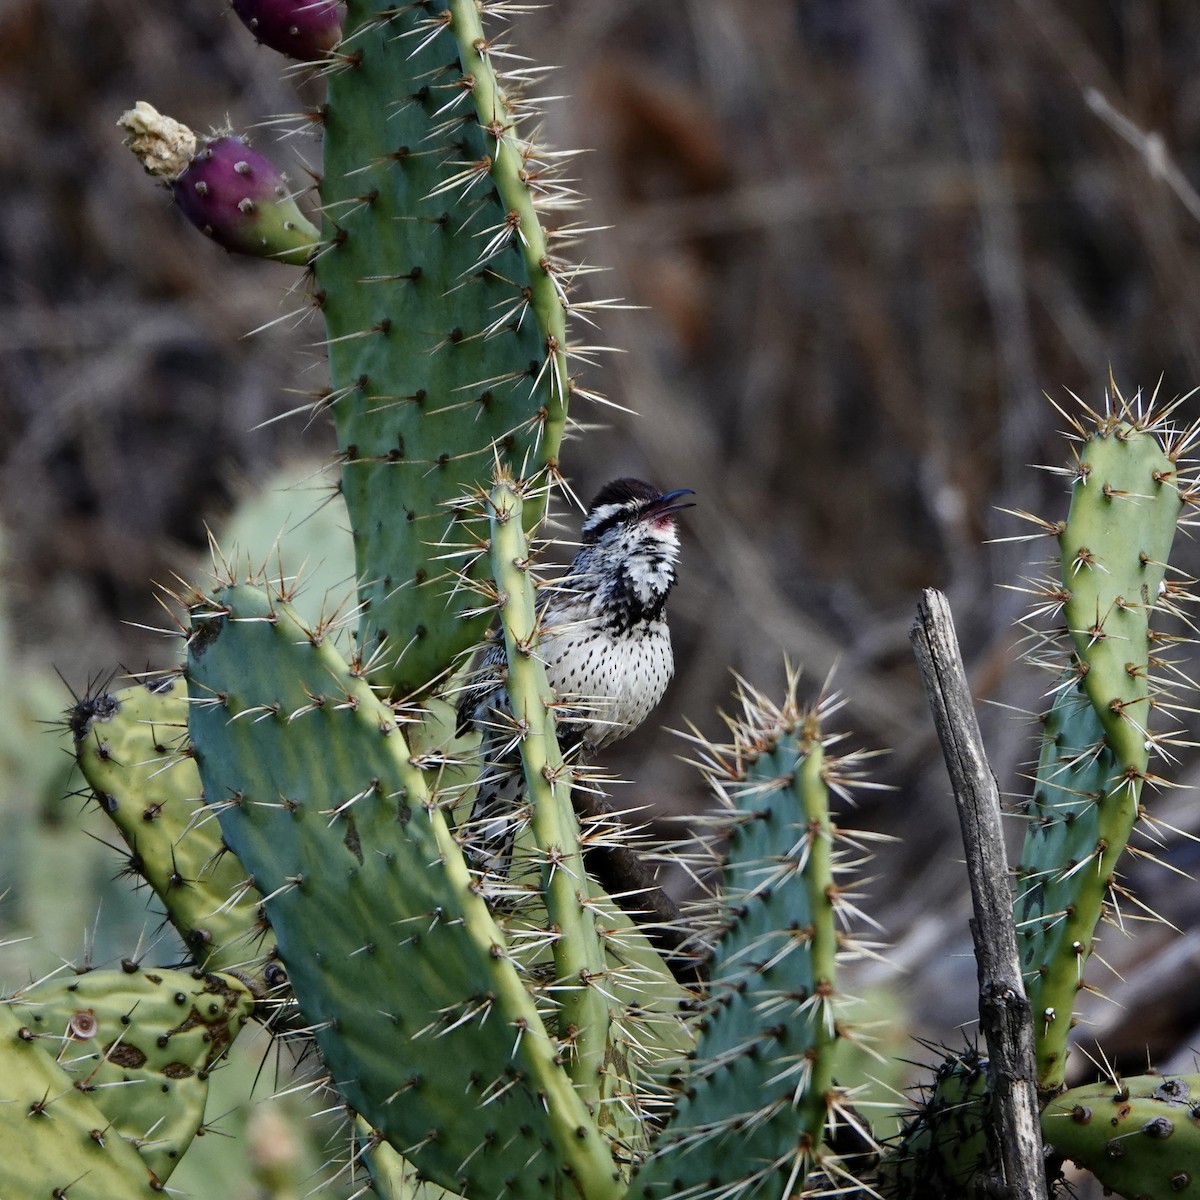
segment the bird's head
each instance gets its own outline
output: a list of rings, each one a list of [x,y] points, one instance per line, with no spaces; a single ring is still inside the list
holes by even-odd
[[[664,493],[639,479],[625,478],[608,483],[594,498],[582,526],[582,548],[575,563],[576,586],[592,594],[597,610],[612,614],[611,624],[628,625],[659,617],[674,581],[679,549],[676,514],[692,504],[681,499],[693,493],[687,488]]]

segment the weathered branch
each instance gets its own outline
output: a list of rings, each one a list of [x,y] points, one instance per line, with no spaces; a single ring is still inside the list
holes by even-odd
[[[976,952],[980,990],[980,1020],[990,1059],[989,1076],[994,1102],[994,1133],[1005,1175],[1003,1195],[1009,1200],[1045,1200],[1046,1190],[1035,1081],[1033,1024],[1019,964],[998,789],[984,751],[948,604],[943,593],[930,589],[924,591],[910,636],[945,757],[962,830],[975,917],[971,923]]]

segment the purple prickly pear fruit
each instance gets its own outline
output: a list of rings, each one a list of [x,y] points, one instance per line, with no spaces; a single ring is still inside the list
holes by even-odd
[[[306,264],[319,238],[319,231],[304,217],[289,192],[284,177],[266,157],[236,137],[227,135],[206,142],[188,165],[170,184],[177,204],[190,221],[220,245],[230,251],[300,265]]]
[[[324,58],[341,40],[342,16],[341,7],[337,0],[231,0],[234,11],[260,43],[293,58],[305,61],[315,61]]]
[[[142,100],[133,109],[123,114],[118,123],[127,132],[126,144],[151,174],[170,187],[180,207],[189,220],[227,250],[305,266],[319,240],[319,230],[306,219],[287,190],[285,179],[266,157],[231,134],[205,139]]]

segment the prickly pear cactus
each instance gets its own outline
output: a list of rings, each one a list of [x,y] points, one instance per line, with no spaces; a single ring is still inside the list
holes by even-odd
[[[567,276],[542,217],[569,197],[547,174],[550,159],[520,132],[526,69],[505,85],[494,64],[507,50],[483,19],[516,7],[503,0],[350,0],[347,5],[235,0],[235,10],[262,41],[317,65],[326,82],[318,233],[268,161],[228,136],[205,141],[139,107],[125,122],[144,160],[168,181],[183,212],[226,248],[305,265],[326,330],[331,379],[311,406],[336,426],[340,479],[355,555],[357,643],[351,647],[334,617],[305,622],[289,606],[296,585],[219,570],[216,588],[187,595],[186,691],[128,691],[79,718],[76,743],[92,784],[200,965],[233,969],[257,991],[295,992],[293,1039],[315,1043],[329,1080],[352,1110],[358,1147],[379,1196],[402,1197],[427,1184],[478,1200],[560,1197],[599,1200],[795,1197],[853,1186],[852,1169],[831,1143],[859,1122],[836,1075],[839,1045],[851,1032],[836,967],[860,947],[845,930],[857,912],[840,877],[862,846],[833,823],[828,802],[854,779],[856,762],[830,754],[829,706],[771,705],[747,688],[731,745],[703,751],[703,766],[723,805],[714,832],[728,839],[715,918],[694,934],[708,961],[706,982],[686,990],[586,869],[584,833],[571,800],[582,775],[559,754],[552,697],[537,655],[538,607],[527,536],[542,520],[567,418]],[[1038,1082],[1047,1098],[1061,1086],[1074,1004],[1149,772],[1160,687],[1150,617],[1169,591],[1164,566],[1186,493],[1179,464],[1193,437],[1121,400],[1078,421],[1071,515],[1054,525],[1063,574],[1039,592],[1039,608],[1065,617],[1055,671],[1015,908],[1038,1035]],[[512,869],[498,887],[470,857],[473,747],[456,736],[451,678],[491,621],[504,636],[514,733],[526,784]],[[908,1132],[881,1181],[898,1196],[969,1194],[991,1163],[983,1066],[962,1057],[937,1081],[938,1118]],[[1146,1161],[1120,1187],[1177,1187],[1191,1166]],[[1167,1126],[1148,1116],[1137,1132],[1148,1143]],[[179,1153],[185,1127],[172,1124],[169,1152]],[[1079,1158],[1098,1162],[1092,1133]],[[38,1083],[60,1067],[38,1063]]]
[[[1139,1200],[1165,1200],[1195,1194],[1200,1182],[1200,1077],[1194,1074],[1110,1079],[1066,1091],[1050,1102],[1042,1113],[1042,1126],[1047,1143],[1059,1153],[1091,1171],[1106,1189]]]
[[[320,110],[325,164],[320,189],[323,234],[319,246],[268,161],[230,138],[202,139],[142,103],[123,118],[132,147],[151,172],[165,178],[185,212],[223,246],[294,262],[312,260],[316,299],[328,331],[330,386],[314,400],[314,412],[332,415],[338,437],[345,499],[355,546],[361,615],[360,644],[378,686],[400,695],[424,687],[483,634],[487,622],[472,610],[470,592],[454,585],[459,574],[485,577],[478,530],[458,519],[454,503],[488,481],[497,457],[523,477],[560,478],[557,457],[566,423],[568,396],[566,306],[572,272],[554,253],[555,231],[544,228],[541,217],[572,197],[555,179],[554,157],[525,138],[519,128],[527,70],[502,81],[493,61],[497,29],[484,32],[482,7],[471,0],[434,0],[400,7],[379,0],[349,0],[340,47],[326,58],[327,98]],[[524,514],[531,528],[545,514],[544,492]],[[287,7],[272,0],[270,21],[258,13],[258,35]],[[307,14],[312,21],[327,13],[323,3]]]
[[[882,1164],[879,1185],[888,1197],[921,1197],[927,1200],[971,1200],[982,1193],[980,1187],[993,1173],[999,1160],[990,1139],[990,1096],[987,1077],[988,1061],[971,1047],[963,1052],[948,1054],[937,1069],[933,1083],[921,1088],[923,1095],[907,1119],[902,1133]]]
[[[133,1147],[114,1130],[92,1096],[74,1086],[74,1079],[52,1053],[46,1053],[33,1030],[24,1024],[15,1006],[0,1004],[0,1194],[15,1197],[68,1197],[72,1200],[129,1200],[161,1196],[162,1186]]]
[[[1137,820],[1151,752],[1160,744],[1151,722],[1167,691],[1151,621],[1164,591],[1168,557],[1184,502],[1181,463],[1193,434],[1175,432],[1166,415],[1114,397],[1104,414],[1087,410],[1072,425],[1078,441],[1070,511],[1065,521],[1049,527],[1058,540],[1061,576],[1038,594],[1041,609],[1062,612],[1069,641],[1065,657],[1053,642],[1038,653],[1039,660],[1056,672],[1052,707],[1044,719],[1042,747],[1033,794],[1025,810],[1028,829],[1020,861],[1015,916],[1037,1037],[1038,1087],[1051,1095],[1063,1082],[1073,1012],[1100,920],[1117,885],[1117,864]]]
[[[478,892],[437,798],[412,762],[394,715],[321,632],[298,624],[281,595],[232,584],[193,604],[187,680],[193,703],[190,723],[206,797],[218,813],[225,839],[255,878],[278,941],[278,950],[325,1061],[347,1101],[434,1183],[473,1195],[547,1196],[570,1190],[572,1180],[596,1197],[620,1195],[619,1170],[562,1064],[568,1030],[548,1030],[513,960],[512,949]]]
[[[563,269],[551,252],[537,212],[559,198],[545,159],[518,131],[519,97],[505,94],[475,0],[438,0],[400,7],[383,0],[350,0],[344,42],[332,66],[324,109],[323,246],[315,261],[317,297],[328,331],[331,389],[318,403],[335,421],[342,458],[342,488],[354,537],[362,614],[359,640],[375,684],[402,693],[426,684],[483,635],[488,618],[472,615],[472,593],[454,587],[455,570],[486,576],[480,545],[487,533],[457,519],[452,503],[489,481],[496,456],[525,478],[556,470],[568,399]],[[534,525],[544,513],[544,498],[529,504],[525,521]]]
[[[271,939],[258,910],[260,898],[241,863],[223,848],[218,824],[202,800],[200,777],[188,748],[186,686],[181,678],[167,678],[150,686],[136,685],[113,694],[106,691],[84,698],[68,714],[77,757],[98,804],[119,830],[130,852],[126,870],[150,884],[200,970],[234,970],[254,977],[261,992],[272,986],[260,977],[270,973]]]
[[[161,969],[147,970],[129,962],[127,970],[90,972],[80,976],[46,981],[8,998],[3,1005],[18,1018],[28,1038],[70,1075],[74,1089],[91,1097],[106,1119],[104,1128],[133,1146],[159,1183],[166,1181],[203,1122],[210,1073],[220,1065],[254,1007],[254,997],[241,981],[229,975],[197,975]]]
[[[818,1168],[835,1177],[840,1171],[825,1143],[832,1128],[847,1117],[848,1097],[833,1083],[838,1042],[847,1035],[846,1000],[836,989],[837,960],[855,953],[855,943],[838,928],[853,912],[839,882],[845,850],[854,840],[836,828],[829,813],[829,792],[844,794],[854,779],[855,759],[827,754],[832,737],[823,724],[831,704],[805,711],[796,703],[794,677],[786,703],[778,708],[747,688],[742,693],[743,714],[729,747],[706,749],[702,765],[725,805],[721,824],[729,834],[708,992],[698,1014],[696,1047],[676,1086],[674,1110],[630,1192],[644,1198],[802,1194],[806,1178]]]

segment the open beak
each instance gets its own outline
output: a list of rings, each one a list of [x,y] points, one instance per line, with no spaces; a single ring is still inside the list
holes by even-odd
[[[663,494],[657,499],[648,504],[641,514],[643,518],[657,518],[671,515],[683,509],[694,506],[694,502],[680,502],[681,497],[695,494],[692,489],[679,489]]]

